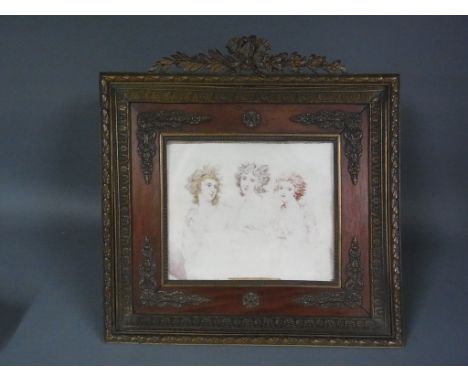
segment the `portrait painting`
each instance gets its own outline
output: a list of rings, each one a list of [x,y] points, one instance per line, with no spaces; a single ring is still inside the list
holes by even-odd
[[[336,182],[336,141],[214,141],[171,139],[166,144],[167,188],[168,280],[263,280],[332,282],[336,274],[336,211],[337,207]]]

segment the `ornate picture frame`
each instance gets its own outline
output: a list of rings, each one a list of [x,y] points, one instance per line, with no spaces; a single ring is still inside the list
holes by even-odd
[[[346,346],[403,346],[400,294],[399,76],[395,74],[349,74],[340,61],[329,62],[322,56],[281,53],[273,54],[268,40],[252,36],[229,39],[226,54],[217,49],[191,56],[180,53],[161,59],[146,73],[101,73],[100,78],[102,129],[102,183],[105,339],[114,342]],[[261,261],[258,247],[233,247],[235,243],[246,243],[245,225],[239,228],[236,202],[244,203],[241,174],[249,172],[264,180],[261,198],[264,208],[247,213],[247,219],[257,219],[253,241],[268,244]],[[290,212],[292,234],[296,234],[308,202],[316,216],[305,223],[311,247],[289,247],[287,234],[275,232],[275,224],[284,216],[287,195],[278,191],[283,183],[291,186],[297,213]],[[194,245],[193,239],[182,254],[183,266],[178,266],[178,245],[189,236],[184,230],[195,220],[206,222],[207,217],[216,223],[210,228],[211,248]],[[231,210],[210,209],[212,215],[201,215],[200,188],[208,178],[216,189],[208,197],[210,207],[220,194]],[[309,253],[317,258],[330,259],[330,269],[318,264],[316,273],[293,273],[308,266]],[[258,263],[253,274],[263,277],[236,277],[249,274],[245,253]],[[275,174],[292,163],[297,163],[294,174],[284,177]],[[227,270],[226,276],[202,273],[209,268]],[[319,155],[319,146],[331,161],[327,168]],[[202,158],[213,158],[214,168],[201,166]],[[204,262],[189,266],[191,258],[204,255]],[[195,242],[203,245],[200,230],[192,232]],[[316,238],[324,236],[326,245],[319,250]],[[267,260],[275,256],[286,258],[285,262]],[[330,207],[313,210],[313,205],[326,205]],[[212,216],[227,218],[222,224]],[[318,228],[310,234],[312,224]],[[330,188],[318,187],[330,183]]]

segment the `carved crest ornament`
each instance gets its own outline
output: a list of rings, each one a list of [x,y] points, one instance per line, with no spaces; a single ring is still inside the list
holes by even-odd
[[[271,50],[271,43],[263,38],[252,35],[232,38],[226,43],[227,54],[217,49],[208,50],[208,52],[189,55],[179,52],[159,60],[150,68],[149,73],[164,73],[175,67],[185,72],[233,73],[237,74],[246,73],[263,74],[286,73],[297,73],[303,71],[314,74],[345,74],[346,69],[339,59],[328,62],[325,57],[313,54],[305,56],[296,52],[290,53],[281,53],[273,54]]]

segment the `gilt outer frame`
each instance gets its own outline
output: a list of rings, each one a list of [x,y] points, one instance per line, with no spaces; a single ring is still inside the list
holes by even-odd
[[[102,127],[102,210],[104,273],[104,311],[105,341],[113,342],[203,344],[338,346],[365,346],[374,347],[403,346],[403,340],[400,287],[401,283],[400,239],[399,76],[395,74],[284,75],[243,74],[206,75],[190,74],[103,73],[100,77],[100,92]],[[147,314],[135,313],[135,284],[132,279],[141,271],[141,282],[152,282],[141,263],[135,265],[133,254],[155,249],[142,245],[137,252],[132,243],[133,228],[132,211],[132,177],[136,175],[130,159],[135,155],[129,138],[134,127],[131,114],[133,105],[138,103],[175,104],[278,104],[323,105],[329,108],[334,105],[361,105],[368,125],[368,155],[369,209],[369,243],[364,243],[368,250],[369,317],[358,317],[334,315],[298,316],[283,314],[258,316],[254,314],[236,315],[212,315],[194,313],[174,314]],[[245,307],[255,307],[259,300],[255,292],[247,289],[242,301]],[[197,297],[178,295],[168,301],[197,301]],[[305,294],[302,303],[324,303]],[[255,124],[258,119],[254,115],[245,117],[248,124]],[[340,297],[344,299],[353,297],[345,291]],[[163,304],[167,300],[151,295]],[[327,293],[319,298],[327,300]],[[308,124],[303,120],[294,122]]]

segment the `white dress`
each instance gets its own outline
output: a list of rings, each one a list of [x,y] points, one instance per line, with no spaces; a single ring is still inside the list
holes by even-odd
[[[268,260],[269,255],[268,248],[265,244],[271,241],[271,236],[268,231],[268,227],[271,222],[270,211],[267,204],[269,200],[257,194],[253,194],[250,198],[243,197],[238,207],[232,215],[229,227],[230,231],[230,236],[229,245],[225,246],[230,253],[230,264],[229,279],[259,279],[272,278],[271,273],[265,265]]]
[[[208,280],[223,279],[225,271],[224,259],[225,255],[222,249],[228,237],[227,226],[227,210],[225,206],[221,205],[201,207],[197,205],[190,209],[186,216],[185,223],[185,227],[182,234],[182,254],[187,279],[192,280]]]
[[[305,280],[312,281],[319,279],[319,265],[317,262],[317,248],[314,244],[317,240],[314,229],[310,225],[311,219],[308,218],[306,208],[298,203],[294,202],[282,208],[278,211],[273,228],[277,250],[275,252],[273,261],[278,265],[274,268],[279,272],[279,277],[284,280]]]

